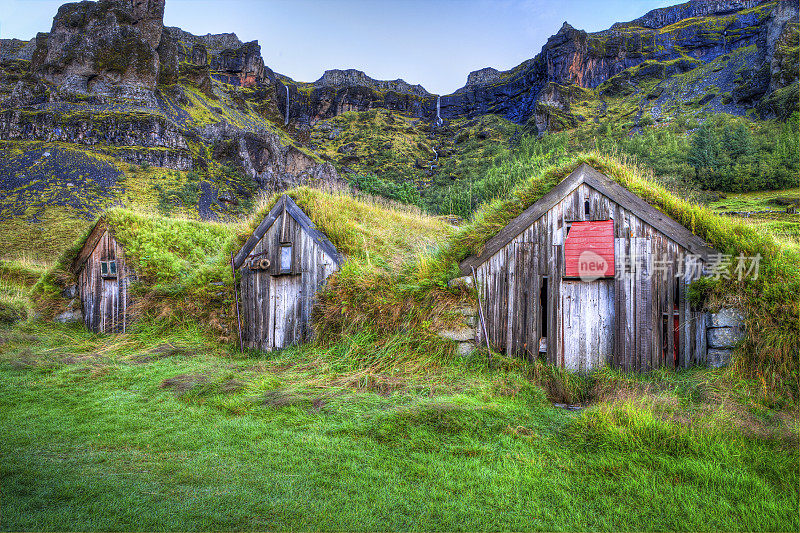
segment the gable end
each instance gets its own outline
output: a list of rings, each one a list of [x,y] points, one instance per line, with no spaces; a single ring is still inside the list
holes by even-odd
[[[622,186],[596,170],[586,163],[582,163],[568,176],[519,215],[512,220],[496,234],[487,241],[480,253],[468,257],[458,264],[462,275],[470,275],[473,268],[477,267],[498,252],[559,202],[583,183],[591,187],[634,214],[677,243],[706,261],[716,251],[708,246],[705,241],[674,220]]]
[[[278,218],[284,211],[291,216],[323,251],[340,267],[343,262],[343,258],[338,252],[335,247],[325,235],[319,231],[310,219],[289,196],[284,194],[271,210],[249,238],[244,245],[234,257],[234,268],[238,269],[243,265],[246,258]]]

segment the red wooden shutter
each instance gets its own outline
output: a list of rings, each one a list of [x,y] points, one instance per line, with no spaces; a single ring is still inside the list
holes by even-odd
[[[615,273],[614,234],[613,220],[606,220],[602,221],[589,221],[573,222],[568,234],[564,245],[565,261],[565,276],[587,278],[613,277]]]

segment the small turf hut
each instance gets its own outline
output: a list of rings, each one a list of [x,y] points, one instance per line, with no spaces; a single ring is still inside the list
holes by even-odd
[[[77,280],[77,289],[83,311],[83,317],[86,327],[92,331],[103,333],[114,333],[125,332],[130,321],[129,309],[131,305],[131,296],[129,292],[129,283],[135,279],[136,273],[125,257],[124,248],[115,237],[113,228],[106,218],[101,218],[94,226],[78,252],[71,266],[71,270]]]
[[[319,231],[303,210],[288,195],[282,195],[232,260],[235,268],[241,272],[241,293],[242,337],[246,346],[267,351],[278,349],[302,342],[311,336],[310,318],[316,294],[328,277],[340,268],[343,258],[327,237]]]
[[[486,242],[479,254],[468,257],[458,264],[463,275],[475,274],[488,338],[495,350],[534,357],[544,353],[548,362],[572,370],[587,370],[607,365],[629,370],[643,370],[660,366],[683,366],[704,361],[706,350],[704,315],[689,304],[687,285],[701,275],[714,252],[701,238],[612,179],[584,163],[528,207]]]

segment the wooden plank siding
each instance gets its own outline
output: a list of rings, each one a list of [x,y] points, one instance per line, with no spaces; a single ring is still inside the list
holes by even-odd
[[[79,268],[77,276],[79,293],[86,327],[93,332],[108,333],[125,333],[130,322],[131,299],[129,292],[130,281],[135,278],[135,273],[125,260],[123,249],[107,228],[98,225],[92,233],[79,254],[82,263],[75,265]],[[101,272],[101,262],[116,260],[116,277],[102,277]]]
[[[494,350],[527,357],[537,357],[542,333],[540,295],[542,281],[547,278],[547,338],[546,361],[563,367],[585,370],[608,364],[627,370],[643,371],[670,363],[674,349],[680,350],[678,360],[684,365],[698,362],[705,349],[698,346],[706,340],[693,325],[703,317],[688,305],[685,286],[692,279],[682,278],[678,282],[681,332],[679,347],[669,340],[665,346],[664,317],[668,317],[667,331],[671,340],[672,329],[674,277],[684,254],[694,253],[651,225],[635,213],[585,182],[579,182],[570,190],[560,189],[561,198],[495,252],[479,262],[474,257],[462,262],[462,266],[475,266],[475,279],[483,304],[488,338]],[[626,275],[589,284],[577,279],[564,279],[563,244],[571,222],[614,219],[615,257],[617,271]],[[599,313],[592,324],[578,324],[589,307]],[[481,342],[484,334],[479,326],[476,341]],[[673,227],[662,219],[658,220],[662,226]],[[694,240],[691,248],[696,252],[699,246]]]
[[[309,231],[306,220],[297,220],[285,205],[277,215],[269,217],[271,224],[262,230],[260,239],[251,243],[250,250],[237,256],[241,274],[241,308],[243,341],[246,347],[269,351],[303,342],[311,337],[311,316],[317,292],[329,276],[339,269],[339,256],[332,257],[329,253]],[[283,242],[290,242],[292,246],[292,268],[287,274],[280,271],[280,255]],[[251,260],[265,258],[271,262],[267,270],[251,269]]]

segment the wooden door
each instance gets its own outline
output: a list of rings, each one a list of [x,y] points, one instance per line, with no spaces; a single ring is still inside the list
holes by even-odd
[[[104,278],[101,278],[102,288],[100,306],[102,323],[99,328],[101,332],[108,333],[119,332],[117,321],[119,313],[118,305],[119,295],[119,284],[117,278]]]
[[[614,280],[600,279],[588,282],[577,280],[563,280],[561,286],[561,310],[563,318],[563,330],[561,347],[562,357],[561,362],[565,369],[587,371],[595,369],[607,364],[611,357],[613,348],[614,298]]]
[[[282,275],[280,276],[271,276],[270,299],[270,314],[273,318],[271,326],[272,340],[271,349],[280,349],[298,342],[302,337],[302,328],[300,322],[302,288],[300,275]]]

